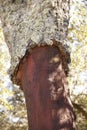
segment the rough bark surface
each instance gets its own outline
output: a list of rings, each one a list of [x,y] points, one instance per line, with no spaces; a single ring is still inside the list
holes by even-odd
[[[10,75],[13,74],[14,70],[19,62],[20,64],[20,60],[25,54],[26,50],[30,50],[32,46],[38,45],[38,46],[46,44],[51,45],[53,44],[53,39],[56,39],[58,46],[60,42],[61,44],[61,46],[65,46],[64,41],[66,37],[67,33],[68,24],[69,20],[69,0],[63,1],[65,0],[12,0],[0,0],[0,15],[2,23],[6,42],[9,48],[10,53],[12,58],[11,61]],[[65,48],[65,52],[67,50],[66,46]]]
[[[68,84],[67,82],[65,73],[62,67],[62,64],[60,52],[59,52],[57,47],[53,46],[52,47],[46,46],[44,47],[35,47],[31,53],[26,57],[24,64],[21,69],[22,74],[21,81],[22,88],[24,92],[25,95],[27,108],[29,125],[29,130],[75,130],[75,117],[72,106],[70,101]]]

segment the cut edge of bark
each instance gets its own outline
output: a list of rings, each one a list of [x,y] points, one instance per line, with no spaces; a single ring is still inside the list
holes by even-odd
[[[57,42],[57,41],[53,39],[52,42],[53,40],[53,44],[51,45],[47,45],[46,43],[42,44],[39,45],[41,46],[39,46],[36,44],[31,44],[31,45],[30,47],[30,42],[33,42],[31,41],[30,41],[26,49],[25,55],[19,60],[19,62],[15,68],[15,69],[11,75],[11,79],[13,82],[13,83],[18,85],[21,86],[21,80],[20,82],[21,77],[21,70],[23,67],[26,61],[26,59],[30,52],[31,54],[32,51],[35,47],[48,46],[56,46],[58,49],[60,53],[61,58],[64,71],[66,75],[67,76],[68,76],[69,68],[68,64],[70,63],[70,54],[67,48],[68,47],[61,44],[63,43]],[[20,78],[20,79],[18,79],[18,75]]]

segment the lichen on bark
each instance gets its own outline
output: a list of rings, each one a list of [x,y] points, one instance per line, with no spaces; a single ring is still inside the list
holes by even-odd
[[[29,51],[31,47],[37,45],[39,46],[49,44],[47,45],[51,45],[53,44],[53,40],[54,38],[56,42],[57,40],[57,44],[61,43],[61,46],[65,46],[64,42],[66,38],[68,25],[69,19],[69,0],[64,1],[62,0],[28,0],[26,4],[25,5],[25,1],[23,2],[20,1],[18,4],[17,0],[13,4],[11,0],[7,0],[3,1],[1,0],[0,3],[0,13],[1,19],[3,26],[4,33],[5,39],[9,49],[11,56],[11,67],[9,71],[11,76],[13,73],[16,67],[20,62],[20,59],[25,55],[27,48]],[[67,50],[66,46],[65,48],[65,52]]]

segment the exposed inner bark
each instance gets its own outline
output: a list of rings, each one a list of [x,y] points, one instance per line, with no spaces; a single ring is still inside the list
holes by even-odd
[[[29,130],[75,130],[75,117],[70,100],[69,93],[68,83],[67,82],[65,73],[63,69],[62,64],[60,52],[57,47],[53,46],[45,46],[43,47],[35,47],[32,51],[24,60],[23,65],[20,69],[20,73],[18,73],[18,77],[21,79],[21,83],[25,96],[27,109],[29,125]]]

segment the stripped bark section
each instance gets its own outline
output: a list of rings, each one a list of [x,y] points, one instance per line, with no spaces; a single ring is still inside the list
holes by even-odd
[[[35,47],[32,51],[26,58],[26,62],[23,70],[22,81],[22,85],[26,100],[27,110],[28,114],[29,128],[31,130],[75,130],[75,116],[70,101],[68,84],[67,82],[65,73],[62,66],[61,56],[59,51],[57,47],[55,46],[46,46],[42,47]]]

